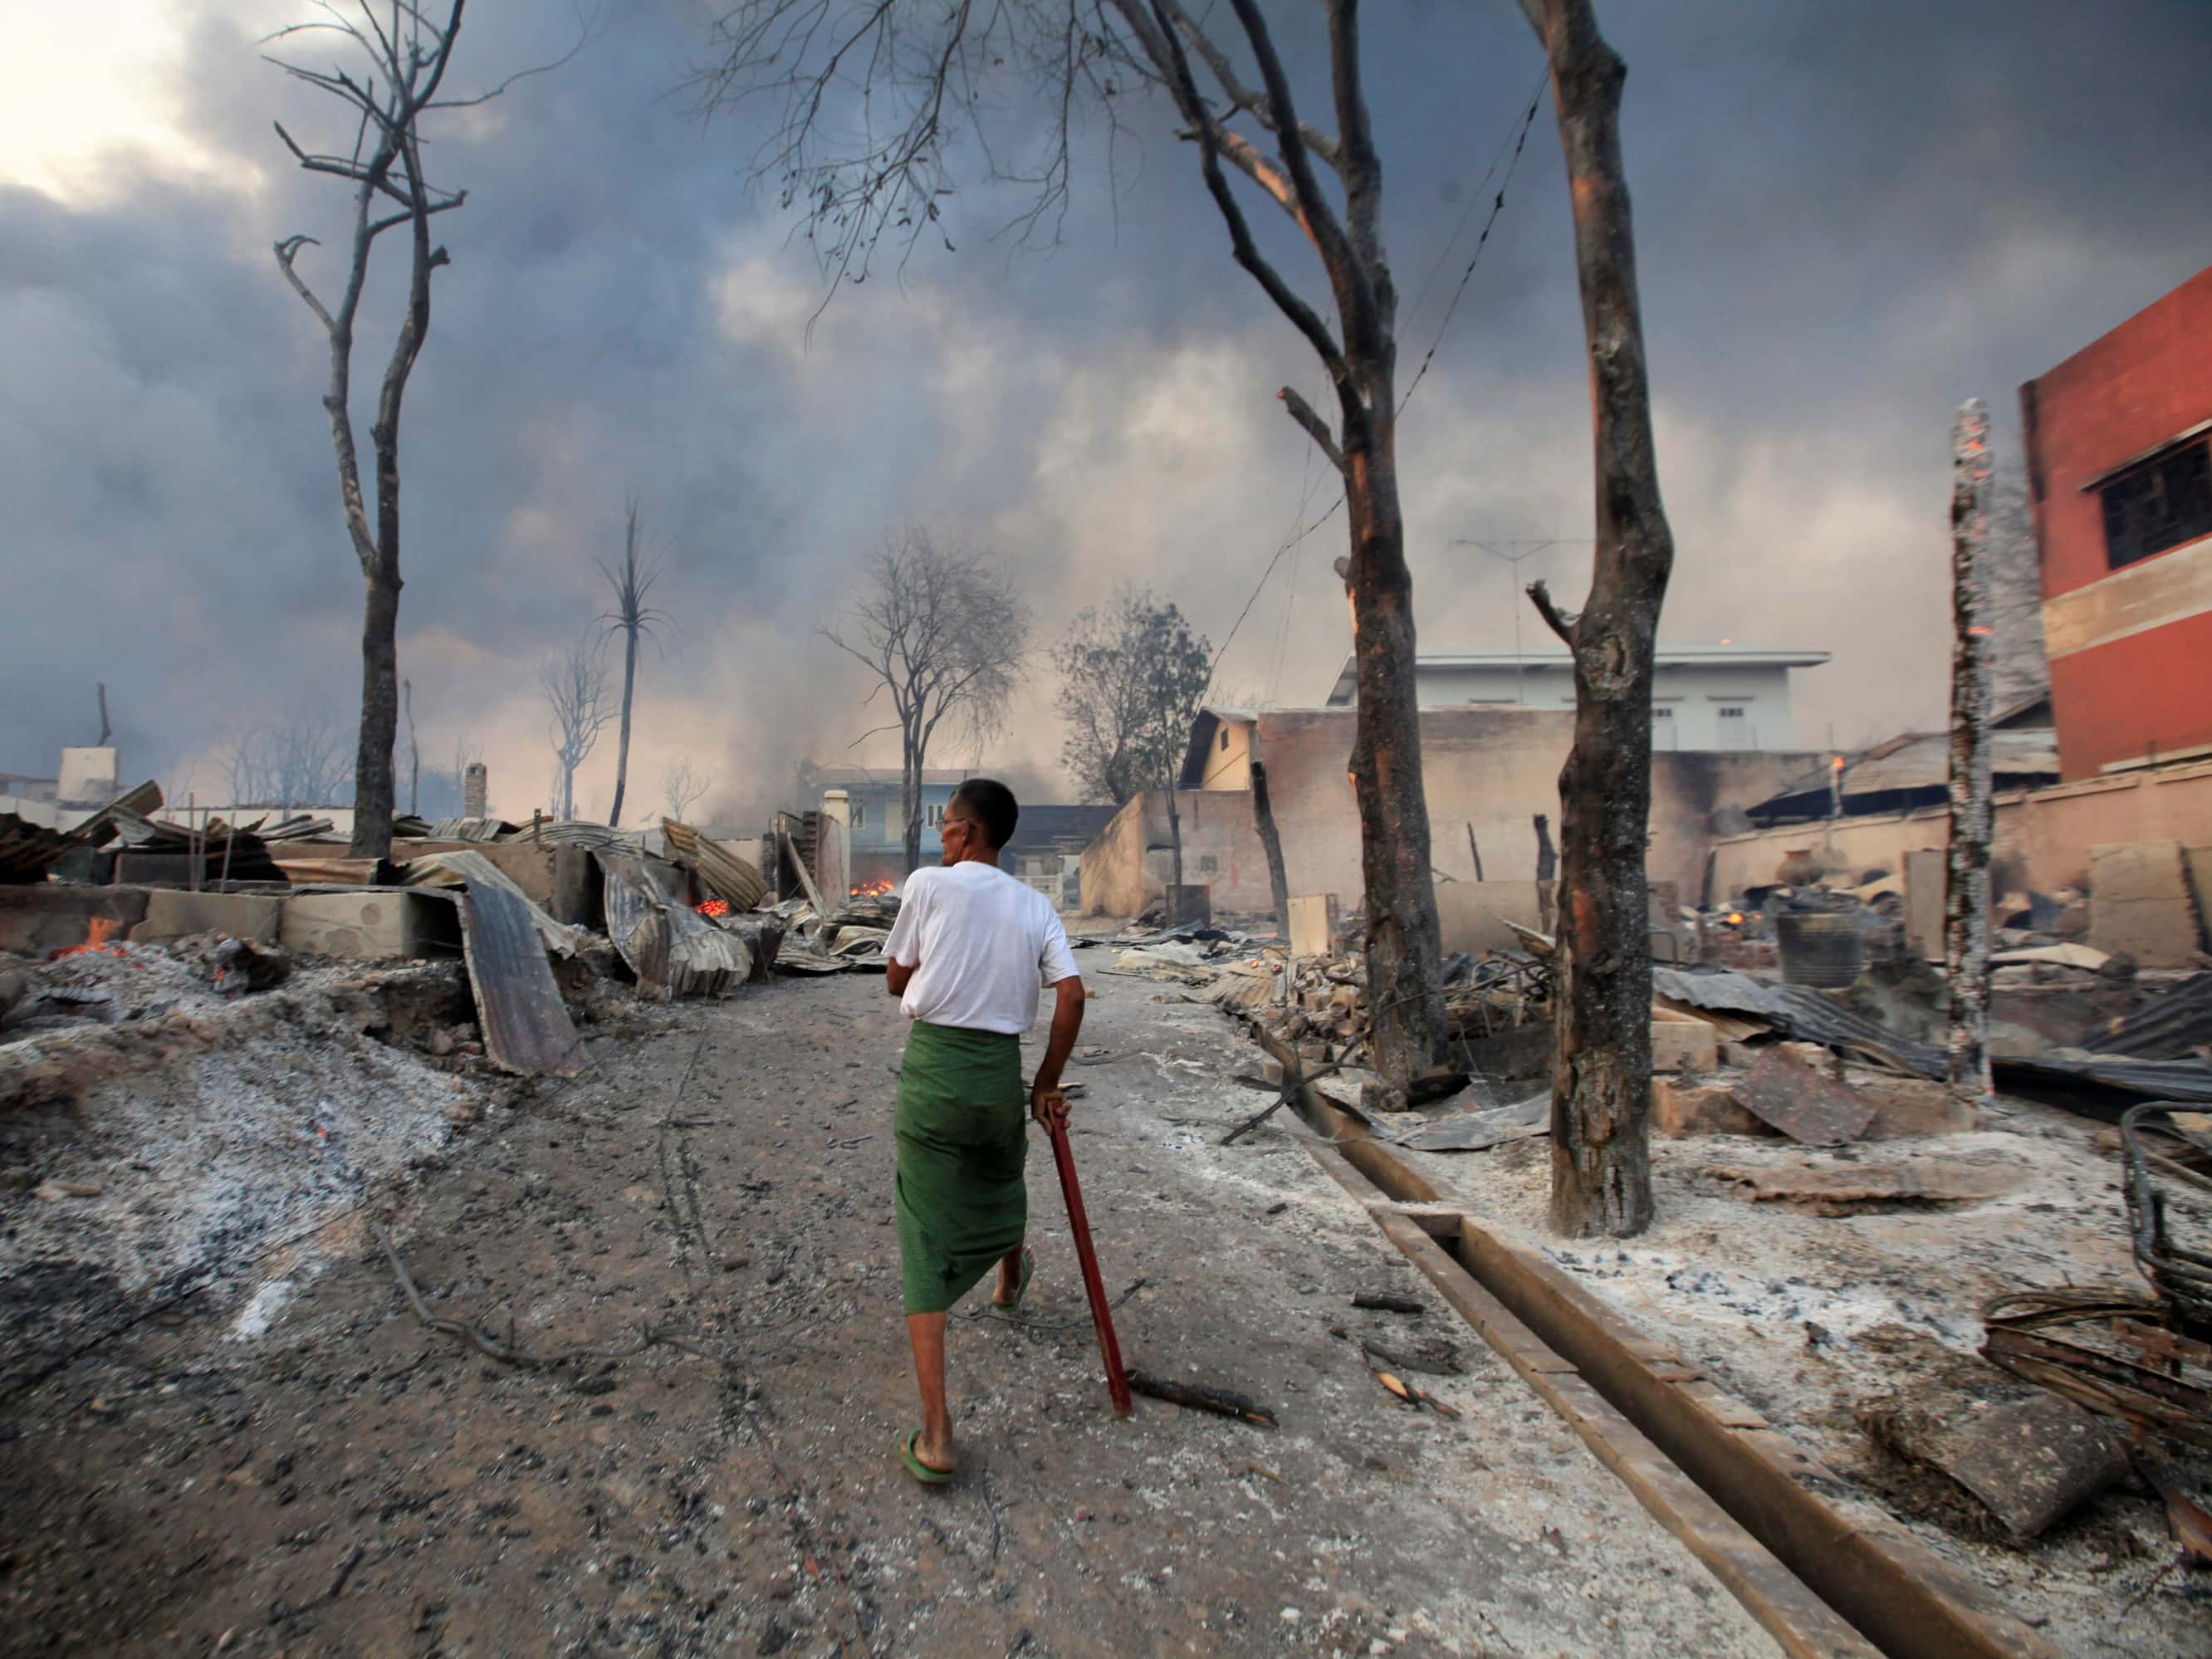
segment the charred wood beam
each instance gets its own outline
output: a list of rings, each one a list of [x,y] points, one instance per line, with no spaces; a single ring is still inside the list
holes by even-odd
[[[1986,406],[1977,398],[1962,405],[1952,430],[1954,641],[1945,932],[1950,1013],[1946,1080],[1952,1091],[1970,1101],[1985,1100],[1994,1090],[1988,1043],[1990,982],[1989,939],[1993,821],[1991,740],[1991,596],[1988,558],[1990,464]]]

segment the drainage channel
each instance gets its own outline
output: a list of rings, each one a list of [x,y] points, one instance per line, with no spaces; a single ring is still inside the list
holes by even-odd
[[[1443,1195],[1310,1085],[1295,1100],[1302,1116],[1329,1141],[1308,1149],[1455,1310],[1628,1487],[1646,1510],[1688,1547],[1794,1659],[2060,1659],[2052,1645],[1886,1516],[1844,1515],[1823,1493],[1848,1491],[1848,1484],[1667,1345],[1651,1340],[1538,1252],[1498,1236]]]

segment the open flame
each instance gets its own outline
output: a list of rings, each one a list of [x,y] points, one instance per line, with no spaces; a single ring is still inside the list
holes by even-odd
[[[854,897],[872,897],[887,896],[894,890],[895,884],[887,878],[878,878],[870,882],[857,884],[852,886],[848,896]]]
[[[125,954],[119,947],[111,945],[122,932],[123,925],[119,919],[95,915],[88,919],[86,941],[76,945],[61,947],[50,952],[46,959],[51,962],[77,953],[106,950],[110,954],[122,956]]]
[[[702,902],[695,907],[699,915],[708,917],[720,917],[730,914],[732,908],[726,900],[718,897],[711,897]]]

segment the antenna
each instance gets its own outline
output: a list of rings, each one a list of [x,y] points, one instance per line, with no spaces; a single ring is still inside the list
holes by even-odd
[[[1519,570],[1522,561],[1569,541],[1580,545],[1594,544],[1588,538],[1552,538],[1535,540],[1457,538],[1450,544],[1454,546],[1474,546],[1509,564],[1509,607],[1513,617],[1516,703],[1525,706],[1525,678],[1522,659]]]

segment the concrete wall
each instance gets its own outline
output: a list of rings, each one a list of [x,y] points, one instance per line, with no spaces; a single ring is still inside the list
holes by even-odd
[[[2031,492],[2042,569],[2045,623],[2063,772],[2068,781],[2096,775],[2103,766],[2212,745],[2212,680],[2202,669],[2212,643],[2212,538],[2201,538],[2114,569],[2104,528],[2102,489],[2083,488],[2212,418],[2212,268],[2208,268],[2021,390]]]
[[[1818,752],[1657,752],[1653,757],[1650,848],[1646,866],[1652,881],[1674,881],[1684,903],[1698,902],[1707,852],[1713,846],[1719,828],[1716,817],[1731,808],[1738,811],[1780,793],[1789,781],[1822,763],[1825,757]]]
[[[1185,884],[1208,885],[1214,913],[1268,913],[1273,903],[1265,856],[1255,827],[1249,791],[1178,791]],[[1164,792],[1149,792],[1127,804],[1081,856],[1079,885],[1084,915],[1128,916],[1140,913],[1148,902],[1164,893],[1173,867],[1170,835]]]
[[[1232,748],[1209,751],[1234,763],[1222,770],[1246,787],[1182,792],[1186,881],[1213,884],[1215,910],[1267,913],[1273,908],[1267,868],[1251,815],[1248,761],[1254,751],[1265,763],[1291,895],[1336,893],[1348,914],[1364,894],[1358,819],[1348,771],[1357,711],[1335,709],[1263,712],[1254,724],[1231,722]],[[1571,711],[1461,706],[1425,710],[1422,716],[1423,774],[1431,816],[1431,863],[1441,876],[1465,883],[1477,879],[1471,827],[1488,882],[1535,879],[1534,813],[1548,817],[1555,845],[1559,832],[1558,776],[1573,740]],[[1695,899],[1717,810],[1764,800],[1821,758],[1813,754],[1682,752],[1654,755],[1651,876],[1677,882],[1686,899]],[[1164,890],[1168,831],[1163,796],[1148,795],[1141,829],[1131,804],[1084,854],[1081,902],[1085,914],[1132,915]]]
[[[1995,836],[1997,853],[2022,860],[2031,887],[2048,893],[2085,879],[2094,845],[2176,839],[2186,846],[2212,845],[2212,763],[2200,763],[2002,794],[1996,798]],[[1840,869],[1902,871],[1905,851],[1948,846],[1948,812],[1939,806],[1918,812],[1843,819],[1835,823],[1792,826],[1723,839],[1716,844],[1716,899],[1752,885],[1771,884],[1786,852],[1808,847]]]

